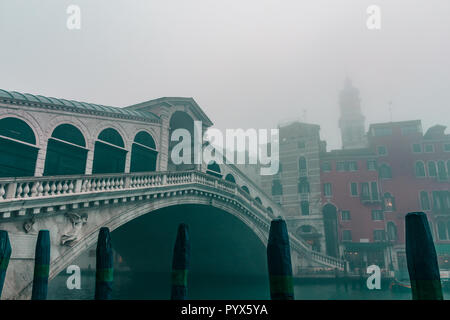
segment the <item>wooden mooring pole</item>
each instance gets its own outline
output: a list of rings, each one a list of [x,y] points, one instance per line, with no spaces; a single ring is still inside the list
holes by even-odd
[[[106,227],[102,227],[99,232],[96,253],[96,277],[95,296],[95,300],[109,300],[112,298],[113,276],[113,253],[111,239],[109,229]]]
[[[187,300],[187,280],[190,262],[190,243],[188,226],[182,222],[179,226],[173,254],[173,258],[171,278],[172,287],[171,288],[171,300]]]
[[[48,282],[50,262],[50,236],[48,230],[40,230],[38,235],[35,252],[35,260],[33,280],[32,293],[32,300],[47,300]]]
[[[0,299],[2,292],[4,283],[6,275],[7,269],[12,251],[9,239],[8,232],[3,230],[0,230]]]
[[[426,214],[422,212],[411,212],[406,215],[406,253],[408,270],[411,284],[413,300],[443,300],[442,287],[441,288],[440,275],[436,253]]]
[[[270,228],[267,250],[268,267],[270,286],[270,294],[272,300],[294,300],[291,257],[289,239],[285,221],[281,218],[276,219],[272,220]]]

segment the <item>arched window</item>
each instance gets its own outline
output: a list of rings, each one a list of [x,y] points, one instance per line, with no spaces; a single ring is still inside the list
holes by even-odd
[[[29,127],[27,123],[17,118],[9,117],[0,120],[0,177],[11,177],[32,176],[34,175],[38,151],[39,150],[36,144],[36,139],[33,130]]]
[[[424,163],[421,161],[417,161],[415,164],[415,173],[416,177],[425,177],[425,172]]]
[[[273,214],[273,211],[271,207],[267,207],[267,211],[272,214]]]
[[[422,210],[430,210],[430,203],[429,196],[427,191],[421,191],[420,194],[420,198],[421,206]]]
[[[247,186],[243,186],[241,187],[246,193],[250,194],[250,192]]]
[[[438,176],[439,180],[447,180],[448,175],[447,177],[446,167],[444,161],[438,161],[437,167],[438,171]]]
[[[85,174],[86,163],[88,150],[86,147],[85,139],[81,131],[71,124],[62,124],[55,128],[51,136],[48,140],[44,171],[43,176],[64,175],[81,174]]]
[[[157,154],[156,147],[154,140],[150,134],[144,131],[141,131],[136,135],[132,146],[132,150],[130,168],[130,172],[141,172],[156,171]]]
[[[177,111],[172,114],[169,124],[170,129],[169,136],[169,149],[168,170],[173,171],[179,171],[190,170],[195,169],[194,156],[195,155],[194,148],[194,121],[192,117],[187,113],[183,111]],[[182,157],[182,160],[186,160],[179,164],[173,163],[171,154],[174,147],[181,143],[185,144],[191,147],[190,158],[187,154],[184,154],[186,148],[180,149],[179,156]],[[177,141],[172,141],[171,139],[175,130],[184,128],[189,133],[189,137],[185,137],[191,141],[184,141],[184,136]],[[201,131],[199,135],[202,135]]]
[[[302,177],[299,179],[298,188],[298,192],[301,193],[308,193],[310,192],[310,188],[308,180],[307,181],[306,177]]]
[[[125,162],[127,150],[124,149],[124,143],[122,138],[118,132],[115,129],[109,128],[102,131],[99,135],[95,145],[93,166],[92,170],[93,174],[110,173],[120,173],[125,171]]]
[[[234,176],[231,174],[227,174],[225,178],[225,180],[233,183],[236,183]]]
[[[397,233],[397,229],[396,225],[392,222],[388,222],[387,224],[387,228],[388,238],[390,241],[397,241],[398,236]]]
[[[206,172],[207,173],[216,177],[221,178],[222,176],[220,166],[215,162],[211,162],[213,163],[208,164]]]
[[[433,177],[437,177],[437,172],[436,163],[433,161],[428,161],[427,166],[428,164],[428,176]]]
[[[437,224],[438,232],[438,236],[440,240],[447,240],[447,233],[446,228],[447,230],[445,223],[441,221],[440,220]]]
[[[301,202],[301,214],[304,215],[309,215],[310,211],[309,201],[304,200],[302,201]]]
[[[262,202],[260,198],[258,197],[256,197],[255,200],[256,202],[262,205]]]
[[[283,193],[283,188],[280,180],[278,179],[276,179],[272,181],[272,195],[282,195]]]
[[[307,167],[307,162],[305,157],[300,157],[299,160],[299,171],[306,171]]]
[[[380,178],[384,179],[388,179],[392,178],[392,173],[391,168],[390,166],[386,164],[383,164],[379,166],[379,172]]]

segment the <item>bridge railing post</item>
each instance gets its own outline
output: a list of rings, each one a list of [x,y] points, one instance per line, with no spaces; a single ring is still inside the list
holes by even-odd
[[[124,187],[125,189],[130,188],[131,184],[131,178],[130,176],[126,176],[124,179]]]
[[[8,184],[6,192],[6,196],[5,199],[10,199],[15,198],[16,193],[17,189],[17,183],[15,182],[13,182]]]
[[[81,191],[82,186],[83,182],[83,179],[76,179],[74,190],[74,193],[80,193]]]
[[[162,185],[166,185],[167,183],[167,174],[163,174],[162,179]]]

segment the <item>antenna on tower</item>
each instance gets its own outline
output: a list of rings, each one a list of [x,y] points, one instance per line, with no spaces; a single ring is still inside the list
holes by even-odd
[[[389,108],[390,118],[390,122],[391,122],[393,121],[392,116],[392,101],[390,101],[388,102]]]
[[[303,120],[306,124],[307,120],[307,110],[306,109],[302,109],[303,113]]]

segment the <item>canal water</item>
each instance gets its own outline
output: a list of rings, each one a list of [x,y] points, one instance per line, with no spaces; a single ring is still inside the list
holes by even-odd
[[[269,295],[267,279],[259,278],[254,279],[233,277],[233,278],[208,276],[203,278],[208,280],[206,282],[201,279],[190,279],[189,298],[194,300],[201,299],[233,299],[237,300],[246,299],[269,299]],[[383,283],[381,290],[370,290],[356,286],[348,285],[347,291],[343,285],[336,287],[335,283],[296,283],[294,289],[296,299],[303,300],[411,300],[411,292],[392,292],[389,288],[387,283]],[[115,273],[113,299],[168,299],[170,295],[170,274],[134,274],[126,273]],[[69,299],[88,300],[93,299],[95,288],[95,274],[81,274],[81,289],[68,289],[66,283],[68,276],[62,273],[49,282],[49,299],[64,300]],[[450,299],[450,293],[444,292],[445,299]]]

